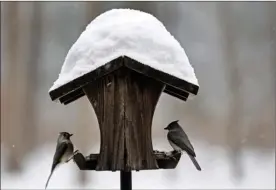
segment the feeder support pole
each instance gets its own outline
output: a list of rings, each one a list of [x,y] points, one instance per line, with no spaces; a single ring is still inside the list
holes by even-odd
[[[123,190],[132,190],[132,175],[131,171],[120,171],[120,189]]]

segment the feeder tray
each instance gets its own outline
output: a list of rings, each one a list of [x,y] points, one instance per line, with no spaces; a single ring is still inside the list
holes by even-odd
[[[153,151],[158,165],[159,170],[160,169],[174,169],[177,165],[181,157],[181,153],[180,153],[176,151],[167,152]],[[100,154],[91,154],[88,156],[84,157],[83,154],[79,153],[77,153],[73,158],[80,170],[97,170],[97,163],[99,155]]]

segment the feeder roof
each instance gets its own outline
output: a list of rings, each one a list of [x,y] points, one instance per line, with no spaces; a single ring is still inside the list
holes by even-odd
[[[138,62],[131,62],[129,68],[148,75],[143,67],[147,67],[146,71],[151,70],[155,71],[153,78],[160,80],[168,85],[165,91],[170,91],[172,95],[184,90],[186,94],[191,93],[196,94],[198,90],[198,81],[192,67],[184,50],[176,39],[169,33],[161,22],[152,15],[137,10],[125,9],[113,9],[100,15],[91,22],[82,33],[76,42],[72,46],[67,55],[58,78],[49,91],[52,99],[58,98],[63,95],[73,92],[74,89],[67,87],[70,83],[72,88],[72,82],[77,80],[92,72],[104,67],[110,67],[111,61],[123,56],[128,57]],[[179,85],[175,86],[172,80],[178,80],[178,84],[182,82],[191,87],[183,89]],[[173,77],[164,81],[162,78],[163,74]],[[78,86],[73,85],[76,88],[84,84],[78,83]],[[63,89],[61,94],[54,92],[60,91]],[[52,97],[51,92],[55,93]]]

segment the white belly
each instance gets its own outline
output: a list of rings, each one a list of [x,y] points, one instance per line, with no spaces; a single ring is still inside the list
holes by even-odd
[[[177,151],[182,152],[182,149],[173,143],[174,142],[169,141],[169,142],[173,149]]]
[[[61,159],[62,164],[63,163],[67,161],[72,155],[70,152],[65,152],[62,158]]]

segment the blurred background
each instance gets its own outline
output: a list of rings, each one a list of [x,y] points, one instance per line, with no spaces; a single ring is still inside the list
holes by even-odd
[[[197,171],[187,156],[183,155],[176,170],[165,170],[133,172],[133,189],[178,189],[195,188],[199,189],[214,188],[252,188],[275,189],[275,99],[276,33],[276,2],[1,2],[1,189],[20,188],[43,188],[50,172],[58,132],[63,131],[74,133],[72,140],[80,151],[86,155],[99,152],[99,131],[95,113],[86,96],[66,106],[51,101],[48,91],[57,78],[67,52],[90,21],[103,12],[115,8],[132,8],[150,13],[159,19],[184,48],[194,69],[200,84],[199,94],[186,102],[181,101],[163,93],[158,103],[153,122],[153,147],[158,150],[172,150],[166,139],[166,133],[163,129],[170,121],[178,119],[190,138],[197,154],[197,159],[203,169],[202,173]],[[59,168],[53,175],[48,188],[92,188],[119,189],[119,172],[83,172],[72,162]]]

